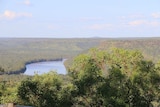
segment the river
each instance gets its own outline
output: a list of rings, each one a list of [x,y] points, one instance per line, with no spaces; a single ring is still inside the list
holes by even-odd
[[[34,75],[36,73],[40,75],[46,73],[50,71],[55,71],[59,74],[67,74],[66,67],[65,69],[64,62],[65,60],[61,61],[48,61],[35,63],[27,64],[26,67],[26,71],[23,73],[26,75]]]

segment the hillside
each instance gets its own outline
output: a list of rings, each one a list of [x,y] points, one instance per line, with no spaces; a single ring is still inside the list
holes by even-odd
[[[153,59],[154,61],[158,61],[160,58],[160,38],[125,38],[117,39],[97,38],[88,38],[61,39],[39,39],[35,38],[29,39],[21,39],[23,38],[11,39],[1,38],[0,41],[0,67],[4,68],[5,72],[10,72],[19,70],[24,68],[26,62],[44,60],[51,60],[63,57],[64,58],[71,59],[77,55],[88,50],[89,49],[93,47],[97,47],[103,49],[108,49],[112,47],[116,47],[128,49],[136,49],[142,51],[143,55],[147,58],[149,59]]]
[[[0,42],[0,67],[4,68],[4,70],[8,72],[13,71],[20,70],[18,69],[23,69],[26,62],[42,60],[52,60],[57,59],[62,57],[68,59],[90,48],[98,45],[99,43],[99,39],[36,39],[38,38],[34,39],[2,39],[1,37]]]
[[[122,39],[110,40],[105,40],[102,42],[101,43],[99,46],[99,48],[104,49],[108,49],[114,47],[127,49],[132,50],[137,50],[141,51],[145,58],[149,59],[147,60],[152,60],[156,61],[160,60],[160,38],[143,38],[139,39],[126,39],[120,40]]]

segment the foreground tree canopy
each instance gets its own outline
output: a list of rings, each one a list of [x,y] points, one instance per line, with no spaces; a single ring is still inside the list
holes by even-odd
[[[68,73],[65,77],[60,76],[53,72],[47,74],[41,75],[35,75],[33,78],[25,80],[21,82],[17,89],[17,96],[19,103],[25,104],[32,105],[36,107],[93,107],[141,107],[160,106],[160,63],[154,63],[151,61],[145,60],[142,54],[138,51],[119,49],[115,48],[108,51],[97,49],[91,49],[88,53],[82,54],[76,57],[73,62],[72,66],[69,68]]]

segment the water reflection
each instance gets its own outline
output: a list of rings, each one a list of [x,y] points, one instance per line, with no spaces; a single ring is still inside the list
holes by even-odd
[[[63,61],[49,61],[45,62],[41,62],[29,64],[26,65],[26,70],[24,74],[29,75],[34,75],[35,73],[42,74],[46,73],[50,71],[55,71],[59,74],[67,74],[66,68],[65,67],[63,63],[65,62]]]

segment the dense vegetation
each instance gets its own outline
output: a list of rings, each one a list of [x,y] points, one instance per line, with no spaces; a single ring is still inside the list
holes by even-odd
[[[68,71],[68,75],[62,76],[58,75],[53,72],[46,74],[40,75],[36,75],[20,82],[13,86],[8,85],[8,88],[6,85],[9,83],[1,82],[1,102],[6,102],[6,95],[12,101],[22,104],[32,105],[36,107],[98,107],[149,107],[153,106],[157,107],[160,106],[160,64],[146,59],[140,51],[134,50],[127,50],[123,49],[113,48],[109,50],[105,50],[94,48],[87,53],[81,54],[74,58],[74,60]]]
[[[41,75],[36,75],[32,77],[27,76],[23,75],[0,75],[0,103],[15,102],[19,104],[30,105],[37,107],[85,107],[148,107],[152,105],[156,107],[160,106],[160,61],[159,63],[160,55],[160,38],[143,38],[139,39],[135,38],[129,39],[115,39],[93,38],[88,39],[0,39],[0,74],[24,70],[26,62],[27,63],[45,60],[52,60],[60,58],[68,58],[67,62],[68,74],[66,75],[59,75],[53,72],[47,74]],[[87,52],[91,47],[98,47],[91,50]],[[70,60],[74,57],[74,61]],[[116,47],[120,49],[114,48]],[[79,55],[76,57],[74,56]]]
[[[1,38],[0,41],[0,67],[4,67],[2,68],[6,71],[4,72],[9,72],[18,71],[22,69],[23,70],[25,66],[25,64],[29,62],[33,62],[43,60],[52,60],[60,58],[65,58],[69,59],[82,52],[89,49],[90,48],[98,45],[99,43],[99,39],[37,39],[31,38],[33,39],[11,39]]]
[[[147,59],[155,61],[158,61],[160,58],[160,38],[142,38],[140,39],[124,39],[108,40],[104,40],[104,41],[100,43],[99,48],[104,49],[110,49],[111,47],[115,47],[120,48],[132,50],[138,50],[142,52],[143,56]]]
[[[121,48],[133,50],[132,49],[140,50],[143,54],[145,58],[155,61],[157,61],[157,59],[160,59],[160,38],[134,38],[126,39],[128,38],[118,39],[98,38],[90,38],[66,39],[33,39],[35,38],[29,39],[14,39],[0,38],[0,67],[6,72],[20,71],[24,71],[25,65],[26,63],[31,62],[43,60],[51,60],[59,58],[67,58],[69,63],[72,58],[81,53],[85,52],[89,49],[95,47],[99,47],[99,48],[108,50],[112,47],[116,47]],[[65,64],[68,65],[70,64]]]

